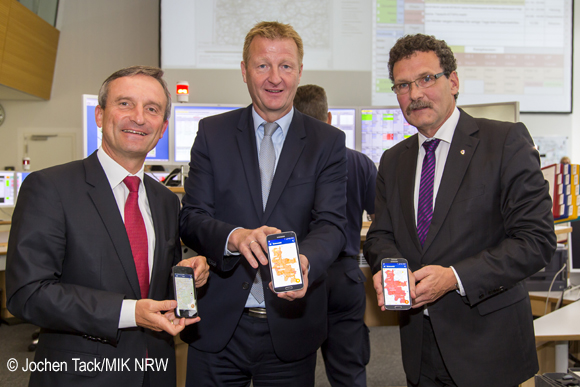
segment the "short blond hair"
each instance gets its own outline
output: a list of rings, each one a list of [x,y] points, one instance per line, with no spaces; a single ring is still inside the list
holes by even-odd
[[[293,39],[297,47],[298,53],[299,64],[302,64],[302,61],[304,53],[303,43],[301,38],[291,25],[277,22],[269,22],[263,21],[256,24],[248,33],[245,38],[243,50],[243,60],[247,69],[250,56],[250,46],[254,38],[258,36],[271,40],[286,39]]]

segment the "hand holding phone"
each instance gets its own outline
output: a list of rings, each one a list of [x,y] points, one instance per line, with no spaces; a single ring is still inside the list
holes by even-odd
[[[386,310],[406,310],[412,308],[411,300],[409,280],[408,261],[403,258],[385,258],[381,260],[382,283],[384,302],[384,306]]]
[[[194,278],[194,272],[191,267],[179,266],[174,266],[172,269],[172,274],[174,286],[174,292],[178,306],[175,309],[175,316],[179,318],[193,318],[198,316],[197,305],[197,301]]]
[[[276,293],[295,291],[304,288],[304,282],[301,267],[296,235],[293,231],[267,235],[267,240],[269,260],[273,288]]]

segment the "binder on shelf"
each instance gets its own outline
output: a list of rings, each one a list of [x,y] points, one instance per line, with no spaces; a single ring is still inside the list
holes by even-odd
[[[553,203],[552,208],[553,216],[555,220],[562,218],[565,212],[565,201],[563,180],[564,181],[562,173],[563,169],[560,164],[553,164],[542,168],[542,170],[544,177],[549,183],[549,190]]]

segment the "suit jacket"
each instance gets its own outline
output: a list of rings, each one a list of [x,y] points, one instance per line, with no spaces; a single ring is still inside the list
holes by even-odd
[[[425,265],[454,266],[467,294],[464,298],[456,291],[449,292],[428,307],[435,335],[447,368],[458,386],[512,386],[532,377],[538,369],[530,304],[526,290],[521,281],[543,267],[552,257],[556,244],[548,185],[541,174],[538,154],[524,125],[473,118],[462,111],[454,134],[434,207],[433,217],[423,249],[417,237],[413,198],[418,149],[417,134],[385,152],[381,160],[377,179],[376,218],[369,231],[363,250],[375,273],[380,270],[380,259],[387,257],[405,257],[413,272]],[[400,319],[403,362],[407,377],[415,383],[419,380],[423,316],[421,309],[401,313]]]
[[[135,368],[135,359],[139,361],[147,357],[168,363],[165,372],[150,372],[151,384],[160,386],[175,385],[175,358],[172,338],[169,334],[151,331],[141,328],[118,329],[122,299],[141,299],[140,289],[131,249],[122,218],[108,181],[95,152],[86,159],[42,170],[29,175],[23,184],[13,216],[7,255],[7,283],[8,309],[16,316],[41,327],[41,333],[34,361],[67,362],[67,372],[33,372],[30,381],[31,386],[81,385],[85,386],[142,386],[144,373]],[[144,180],[156,236],[153,270],[150,283],[149,299],[162,300],[172,297],[171,269],[181,258],[178,224],[179,202],[178,197],[146,175]],[[107,358],[110,363],[117,359],[129,359],[127,366],[131,372],[81,371],[81,362],[103,363]],[[73,358],[78,358],[76,370]]]
[[[251,106],[201,120],[198,133],[191,152],[190,173],[185,185],[180,227],[183,242],[206,257],[212,270],[207,286],[198,292],[201,322],[187,328],[181,335],[184,340],[201,351],[218,352],[224,348],[233,334],[244,308],[256,272],[243,256],[223,256],[228,236],[235,227],[253,229],[265,225],[297,233],[300,253],[307,257],[310,264],[308,290],[305,297],[291,302],[278,298],[268,287],[271,277],[268,266],[260,266],[269,325],[275,351],[279,358],[285,361],[294,361],[314,352],[326,338],[326,294],[324,280],[327,268],[339,254],[345,242],[346,162],[344,134],[338,129],[295,111],[276,169],[265,212],[262,205],[260,176]]]

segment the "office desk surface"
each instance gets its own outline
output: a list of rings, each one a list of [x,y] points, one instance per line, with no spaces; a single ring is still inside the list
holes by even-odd
[[[537,319],[534,322],[535,336],[537,342],[550,341],[580,340],[580,302],[575,302]]]

